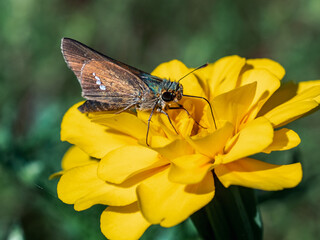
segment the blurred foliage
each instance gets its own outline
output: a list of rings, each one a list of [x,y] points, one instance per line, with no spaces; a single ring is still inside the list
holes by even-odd
[[[112,57],[149,72],[160,63],[176,58],[184,62],[187,66],[195,67],[207,62],[212,62],[223,56],[234,54],[249,58],[268,57],[281,63],[287,71],[286,80],[304,81],[320,78],[320,0],[253,1],[207,0],[164,1],[130,0],[115,1],[109,0],[49,0],[45,1],[27,0],[2,0],[0,4],[0,148],[0,204],[0,239],[87,239],[104,239],[99,229],[99,216],[104,207],[97,206],[83,212],[75,212],[72,207],[64,204],[56,197],[56,180],[48,181],[49,175],[60,170],[60,161],[69,144],[59,141],[60,123],[64,113],[72,104],[80,100],[80,87],[76,79],[64,62],[60,50],[60,38],[65,37],[74,38]],[[319,121],[320,115],[317,113],[289,125],[300,134],[302,142],[298,148],[290,151],[258,156],[279,164],[301,160],[304,170],[304,180],[297,188],[275,193],[259,192],[265,229],[265,239],[316,239],[320,234],[319,226],[320,218],[319,139],[320,128]],[[142,239],[194,239],[199,238],[190,220],[168,230],[153,225]]]

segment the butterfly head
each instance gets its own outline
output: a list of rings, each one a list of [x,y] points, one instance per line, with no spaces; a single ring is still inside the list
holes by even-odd
[[[177,102],[182,98],[183,94],[183,87],[180,83],[176,82],[170,82],[170,86],[169,84],[168,88],[164,88],[161,93],[161,99],[166,103],[173,102]]]

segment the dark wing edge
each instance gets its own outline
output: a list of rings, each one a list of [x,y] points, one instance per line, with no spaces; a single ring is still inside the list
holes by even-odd
[[[78,110],[83,113],[92,112],[112,111],[115,111],[119,112],[124,111],[136,105],[135,103],[127,104],[129,103],[123,104],[123,103],[118,105],[106,102],[102,102],[93,100],[86,100],[83,104],[78,107]]]

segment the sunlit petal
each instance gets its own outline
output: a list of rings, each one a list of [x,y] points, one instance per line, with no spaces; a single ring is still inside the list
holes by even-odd
[[[90,156],[84,152],[79,148],[75,146],[71,146],[65,154],[62,160],[62,169],[65,170],[71,169],[71,168],[89,164],[96,162],[97,160],[90,158]]]
[[[289,100],[265,113],[264,116],[270,120],[275,128],[283,126],[296,119],[301,117],[318,106],[320,102],[319,103],[320,93],[320,86],[318,85],[308,88],[304,89],[303,91],[299,91],[299,94],[298,94]]]
[[[272,96],[264,105],[260,112],[259,111],[259,116],[261,116],[265,114],[280,105],[287,102],[300,100],[297,97],[298,94],[301,101],[301,96],[302,96],[304,100],[308,99],[312,99],[311,98],[315,100],[319,103],[320,99],[319,89],[318,89],[320,85],[320,80],[316,80],[314,81],[308,81],[296,83],[290,82],[282,85]],[[299,94],[304,93],[303,95]]]
[[[272,151],[281,151],[290,149],[296,147],[301,141],[297,133],[296,133],[292,130],[284,128],[274,132],[274,136],[272,144],[267,147],[263,152],[268,153],[269,153]]]
[[[232,185],[236,185],[270,191],[280,190],[286,188],[291,188],[296,186],[301,181],[302,177],[302,171],[301,164],[297,163],[288,165],[276,165],[267,163],[257,160],[249,158],[245,158],[231,163],[219,165],[215,170],[216,175],[225,187]]]
[[[146,134],[147,130],[147,124],[139,119],[134,115],[129,113],[124,112],[119,114],[115,114],[91,115],[92,121],[108,127],[114,129],[123,133],[131,136],[137,139],[145,139]],[[155,134],[153,130],[154,129],[150,129],[150,133]]]
[[[281,105],[275,108],[264,115],[264,117],[268,119],[272,124],[274,128],[277,128],[285,125],[301,117],[305,114],[320,105],[319,104],[318,102],[312,99],[308,100],[301,101],[295,102],[289,102]]]
[[[121,183],[133,175],[161,166],[168,164],[169,162],[161,157],[157,152],[149,148],[141,146],[128,146],[119,148],[108,153],[105,157],[100,160],[98,171],[98,176],[102,179],[106,181],[119,184]]]
[[[255,95],[250,105],[249,115],[246,121],[250,121],[256,117],[259,111],[263,105],[280,86],[280,80],[274,75],[268,71],[264,69],[253,69],[245,72],[243,74],[241,78],[241,84],[245,85],[251,83],[256,82],[257,84],[256,88]]]
[[[233,89],[237,86],[238,77],[242,69],[245,64],[245,59],[235,55],[226,57],[220,59],[214,63],[194,73],[200,77],[208,79],[209,93],[208,97],[210,101],[213,100],[214,97],[227,92]]]
[[[168,176],[169,169],[157,174],[140,184],[137,189],[137,193],[141,211],[143,215],[147,220],[149,222],[153,224],[159,224],[165,227],[170,227],[182,222],[186,219],[193,213],[198,210],[211,201],[214,195],[214,185],[212,173],[209,171],[202,181],[197,184],[188,185],[170,182]]]
[[[254,82],[241,87],[240,87],[218,96],[213,100],[212,105],[214,110],[214,114],[218,128],[226,122],[232,123],[236,130],[246,113],[252,102],[255,95],[256,87],[257,83]]]
[[[183,63],[177,60],[172,60],[172,61],[161,64],[155,69],[154,70],[151,74],[162,78],[169,79],[173,81],[177,81],[183,77],[191,71],[190,69],[186,67]],[[186,77],[182,79],[180,83],[184,86],[183,90],[184,94],[199,96],[205,96],[203,90],[196,77],[192,74],[191,74]]]
[[[139,210],[137,202],[136,202],[126,206],[120,207],[116,207],[112,206],[105,209],[101,216],[101,230],[104,235],[109,239],[126,240],[135,240],[140,238],[145,231],[151,224],[146,221]]]
[[[234,131],[234,127],[231,123],[227,122],[227,123],[216,131],[207,135],[203,137],[192,138],[186,139],[195,150],[204,155],[212,159],[219,153],[222,153],[223,150],[227,141],[231,138]]]
[[[298,87],[298,84],[291,82],[287,82],[289,83],[282,84],[278,90],[273,94],[263,106],[259,112],[258,116],[262,116],[274,108],[286,102],[295,96],[296,96]]]
[[[94,163],[92,164],[83,166],[70,169],[69,171],[66,171],[60,179],[57,190],[59,199],[66,203],[70,204],[74,204],[74,208],[79,211],[84,210],[96,204],[103,204],[107,205],[120,206],[129,204],[136,201],[136,195],[135,193],[136,185],[133,184],[124,186],[118,185],[110,184],[97,177],[97,173],[98,163]]]
[[[195,155],[190,155],[182,156],[178,158],[172,160],[172,162],[169,173],[168,177],[170,181],[177,183],[188,184],[193,184],[198,183],[203,180],[203,179],[206,175],[210,169],[212,165],[210,162],[210,158],[207,157],[201,154],[193,154]]]
[[[158,148],[154,148],[154,150],[160,153],[160,154],[168,159],[172,159],[177,158],[181,156],[192,154],[194,153],[194,150],[189,143],[184,140],[176,140],[163,147]]]
[[[131,144],[135,144],[136,141],[131,137],[117,133],[105,127],[93,122],[88,118],[86,114],[82,114],[77,108],[83,103],[77,103],[67,111],[67,112],[64,116],[61,126],[61,141],[67,141],[78,146],[81,149],[89,155],[96,158],[101,158],[108,152],[112,150],[121,146]]]
[[[249,123],[235,136],[233,140],[229,141],[233,144],[228,146],[227,153],[222,156],[222,163],[228,163],[232,161],[240,159],[244,157],[252,155],[262,151],[272,143],[273,139],[273,129],[270,123],[266,118],[260,117]]]
[[[308,89],[313,88],[316,86],[320,86],[320,80],[316,80],[312,81],[308,81],[300,82],[298,84],[297,94],[299,94],[303,92]],[[320,94],[313,98],[319,103],[320,103]]]
[[[258,59],[248,59],[246,62],[247,65],[251,66],[255,69],[263,69],[267,70],[274,75],[280,80],[284,77],[285,73],[285,69],[278,63],[270,59],[262,58]]]

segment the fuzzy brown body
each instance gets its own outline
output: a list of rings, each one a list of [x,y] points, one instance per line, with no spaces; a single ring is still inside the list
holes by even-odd
[[[182,85],[177,82],[159,78],[106,56],[94,50],[75,40],[67,38],[62,39],[61,47],[64,58],[69,67],[76,75],[82,89],[82,96],[88,100],[78,108],[82,112],[111,111],[124,111],[128,109],[133,108],[146,111],[151,110],[163,111],[169,105],[180,100],[183,94]]]

